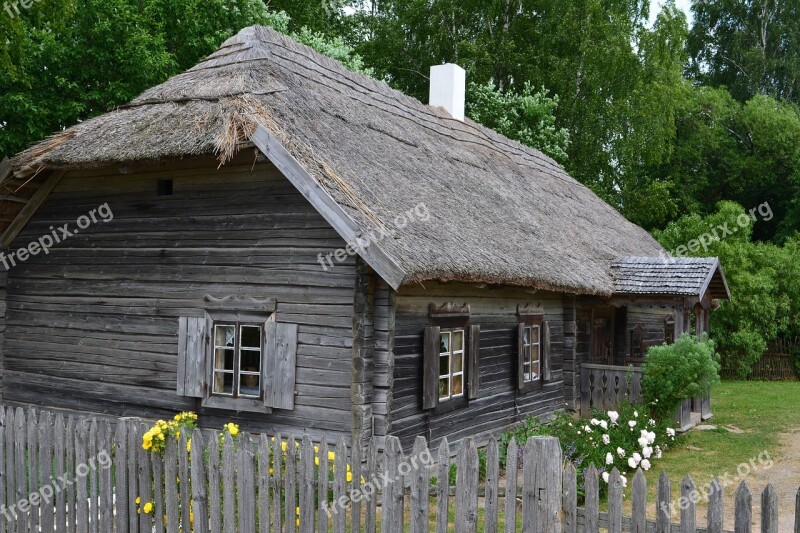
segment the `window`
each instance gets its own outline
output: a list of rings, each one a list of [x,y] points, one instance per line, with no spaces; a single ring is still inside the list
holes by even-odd
[[[255,324],[233,324],[215,324],[214,331],[214,350],[213,383],[212,394],[228,396],[235,398],[241,397],[262,398],[261,380],[262,358],[262,326]],[[264,376],[265,380],[270,377]]]
[[[157,181],[157,196],[169,196],[173,195],[173,179],[161,179]]]
[[[522,344],[523,352],[522,356],[523,360],[523,381],[526,383],[537,381],[541,378],[541,327],[537,324],[523,325],[523,339]]]
[[[464,382],[464,342],[465,338],[464,329],[453,329],[440,331],[439,342],[439,401],[444,401],[463,396]]]

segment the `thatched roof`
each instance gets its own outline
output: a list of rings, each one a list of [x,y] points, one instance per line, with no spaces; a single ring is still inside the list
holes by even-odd
[[[701,299],[708,293],[713,299],[730,299],[730,294],[724,273],[718,258],[625,257],[612,262],[612,269],[614,274],[615,294],[624,295],[670,295],[691,297]]]
[[[219,50],[193,68],[145,92],[128,105],[68,129],[16,156],[11,163],[20,177],[39,169],[78,169],[218,153],[223,161],[261,125],[299,162],[310,177],[327,192],[365,234],[378,233],[381,226],[394,231],[394,218],[424,203],[431,217],[426,221],[419,219],[372,244],[399,267],[403,283],[432,280],[500,283],[609,296],[615,290],[610,262],[622,256],[655,256],[664,251],[647,232],[627,220],[548,157],[470,121],[461,122],[379,82],[351,72],[338,63],[265,27],[249,27],[225,42]]]

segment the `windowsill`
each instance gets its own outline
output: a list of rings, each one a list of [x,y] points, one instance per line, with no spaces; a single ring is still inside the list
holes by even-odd
[[[218,396],[210,396],[202,400],[201,404],[203,408],[218,409],[232,411],[252,412],[266,414],[272,414],[272,408],[265,406],[261,400],[246,398],[234,398]]]
[[[543,385],[542,380],[541,379],[529,382],[526,382],[522,387],[517,390],[523,394],[535,391],[542,389]]]
[[[437,405],[432,411],[433,414],[439,414],[451,412],[458,409],[462,408],[467,407],[469,403],[466,396],[462,396],[451,399],[445,400],[440,400]]]

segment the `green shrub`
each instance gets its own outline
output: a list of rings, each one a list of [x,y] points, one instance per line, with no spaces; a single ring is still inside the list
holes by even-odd
[[[643,366],[642,391],[644,399],[651,407],[651,412],[655,418],[662,420],[669,419],[683,399],[705,394],[711,386],[719,382],[719,364],[716,360],[713,342],[707,339],[699,340],[688,334],[684,334],[672,345],[661,345],[650,348]]]

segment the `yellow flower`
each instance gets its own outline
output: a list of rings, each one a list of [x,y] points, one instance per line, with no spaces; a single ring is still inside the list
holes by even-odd
[[[300,514],[300,507],[298,507],[300,506],[296,507],[296,515],[299,516]]]
[[[318,445],[315,445],[314,447],[314,451],[315,453],[319,453],[319,449],[320,449]]]
[[[145,504],[143,509],[145,514],[149,514],[152,510],[153,508],[153,504],[150,502],[148,502]]]
[[[352,472],[348,470],[346,473],[346,480],[347,482],[351,482],[353,477]]]
[[[187,440],[187,444],[186,446],[187,452],[191,452],[191,439],[189,439]]]
[[[287,448],[287,443],[284,441],[282,441],[281,444],[281,450],[282,452],[286,452]]]
[[[329,451],[328,454],[328,460],[330,461],[334,461],[335,459],[335,452],[331,451]]]
[[[298,517],[296,520],[296,526],[300,526],[300,520]]]
[[[314,458],[315,466],[319,466],[320,462],[320,458],[318,457],[316,457]]]
[[[174,418],[175,421],[179,421],[181,417],[181,415],[180,414],[176,414],[174,417]]]
[[[194,515],[193,511],[190,510],[190,512],[189,519],[191,524],[195,523],[194,522]]]
[[[137,497],[135,501],[135,502],[138,506],[141,502],[141,498],[139,497]]]
[[[269,473],[270,475],[274,475],[274,471],[273,467],[270,467],[269,469]]]

